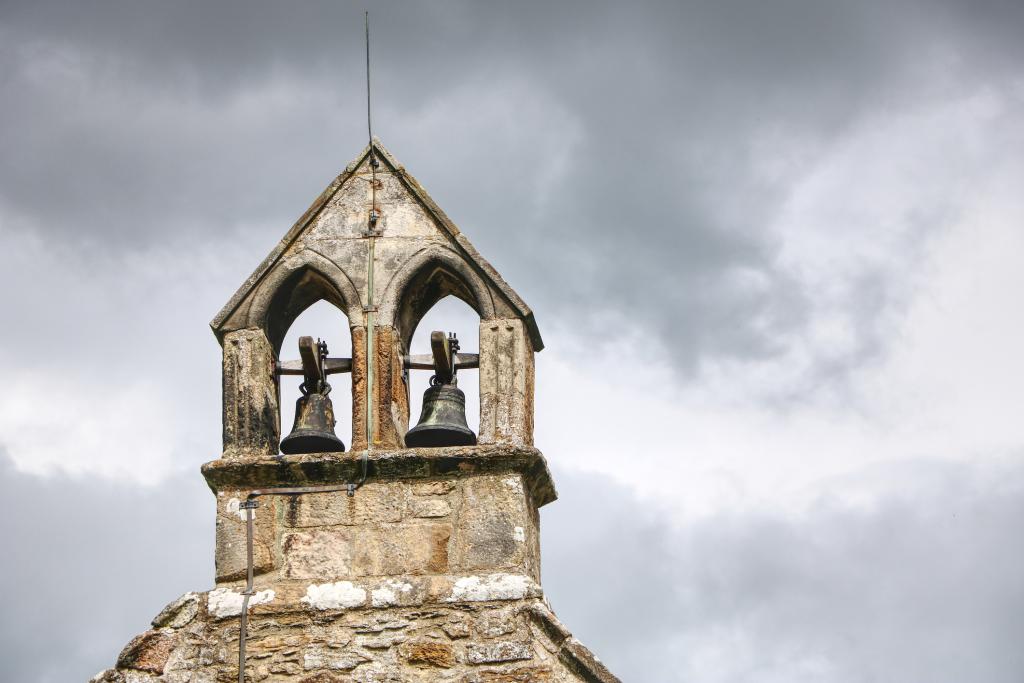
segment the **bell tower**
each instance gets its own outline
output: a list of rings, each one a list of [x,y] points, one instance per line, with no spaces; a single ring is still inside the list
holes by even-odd
[[[557,498],[546,460],[533,444],[534,356],[544,345],[531,310],[376,138],[320,195],[210,323],[223,352],[223,452],[201,469],[216,499],[215,588],[187,594],[167,606],[96,681],[465,681],[617,681],[551,614],[540,586],[539,508]],[[462,300],[479,315],[479,353],[461,353],[456,332],[466,339],[473,330],[433,331],[430,354],[411,355],[411,339],[426,311],[449,294]],[[348,316],[352,357],[332,357],[315,330],[302,330],[298,349],[282,348],[285,334],[305,308],[324,299]],[[351,444],[347,451],[333,428],[350,417],[333,407],[330,376],[351,372],[351,410]],[[282,440],[281,376],[303,376],[295,423]],[[479,435],[467,426],[459,372],[479,372]],[[433,373],[418,423],[411,426],[409,378],[412,371]]]

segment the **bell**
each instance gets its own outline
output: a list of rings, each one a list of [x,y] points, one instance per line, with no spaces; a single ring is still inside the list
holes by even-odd
[[[340,452],[345,450],[344,442],[334,434],[335,421],[332,403],[327,395],[317,392],[312,392],[300,397],[296,403],[294,426],[291,433],[280,442],[281,452],[285,454]]]
[[[421,414],[418,424],[405,434],[406,447],[432,447],[477,445],[476,435],[467,425],[465,413],[465,393],[454,384],[437,383],[429,387],[424,394]]]

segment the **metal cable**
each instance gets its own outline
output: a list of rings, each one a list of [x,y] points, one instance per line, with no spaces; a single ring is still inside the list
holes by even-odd
[[[372,144],[373,140],[371,118],[371,91],[370,68],[370,53],[369,36],[368,9],[364,15],[365,40],[366,54],[366,73],[367,95],[367,114],[368,136],[371,146],[371,160],[373,155]]]
[[[348,484],[348,495],[354,495],[354,491],[366,481],[368,468],[368,450],[373,447],[373,402],[374,366],[373,331],[375,302],[374,297],[374,271],[376,223],[378,219],[376,197],[377,182],[376,175],[377,162],[375,154],[372,130],[370,48],[370,40],[368,10],[364,10],[365,49],[366,57],[366,89],[369,160],[371,171],[371,198],[367,270],[366,343],[366,362],[367,366],[366,389],[366,447],[361,458],[361,476],[356,485]]]
[[[249,599],[254,593],[253,587],[254,577],[253,543],[254,529],[253,511],[257,506],[256,498],[268,495],[293,495],[345,491],[350,496],[367,481],[368,473],[368,450],[373,446],[373,415],[372,411],[373,365],[373,310],[375,306],[373,292],[373,269],[376,223],[377,219],[376,196],[377,183],[376,176],[377,161],[375,155],[372,130],[369,29],[368,14],[366,10],[364,18],[366,57],[367,113],[367,127],[369,142],[369,161],[371,169],[371,199],[368,259],[367,267],[368,273],[366,356],[367,368],[366,426],[367,449],[362,453],[360,478],[356,482],[337,485],[298,487],[285,487],[251,490],[242,506],[246,511],[246,587],[244,592],[240,620],[238,682],[245,683],[246,649]]]

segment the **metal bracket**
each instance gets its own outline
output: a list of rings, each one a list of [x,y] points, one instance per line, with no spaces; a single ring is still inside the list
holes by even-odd
[[[324,374],[328,375],[347,372],[351,372],[352,364],[352,358],[324,358]],[[297,360],[290,361],[280,361],[275,364],[275,371],[277,375],[304,375],[301,361]]]
[[[430,336],[431,346],[431,354],[406,355],[404,359],[404,368],[409,369],[423,369],[434,370],[435,375],[440,383],[448,383],[452,382],[458,369],[479,368],[479,354],[460,354],[458,337],[453,333],[446,336],[443,331],[432,331]]]
[[[299,342],[300,360],[284,361],[275,362],[274,369],[276,375],[304,375],[304,385],[311,391],[318,390],[322,385],[326,385],[326,375],[352,371],[352,360],[348,358],[328,358],[326,342],[318,340],[315,344],[310,336],[301,336]]]
[[[248,509],[255,509],[259,507],[258,501],[254,499],[248,499],[239,503],[239,509],[243,510]]]
[[[404,359],[404,369],[429,370],[434,370],[434,357],[432,353],[430,354],[414,354],[406,355]],[[479,355],[470,353],[453,353],[455,369],[459,370],[466,369],[475,369],[479,367]]]

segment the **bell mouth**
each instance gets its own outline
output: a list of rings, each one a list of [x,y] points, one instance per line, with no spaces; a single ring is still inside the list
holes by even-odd
[[[415,427],[405,434],[405,442],[407,447],[418,447],[429,448],[451,446],[470,446],[477,445],[476,436],[472,430],[458,427],[448,426],[442,428],[428,427]]]
[[[281,453],[288,455],[312,453],[345,452],[345,444],[334,434],[317,433],[298,433],[294,432],[281,441],[280,446]]]

